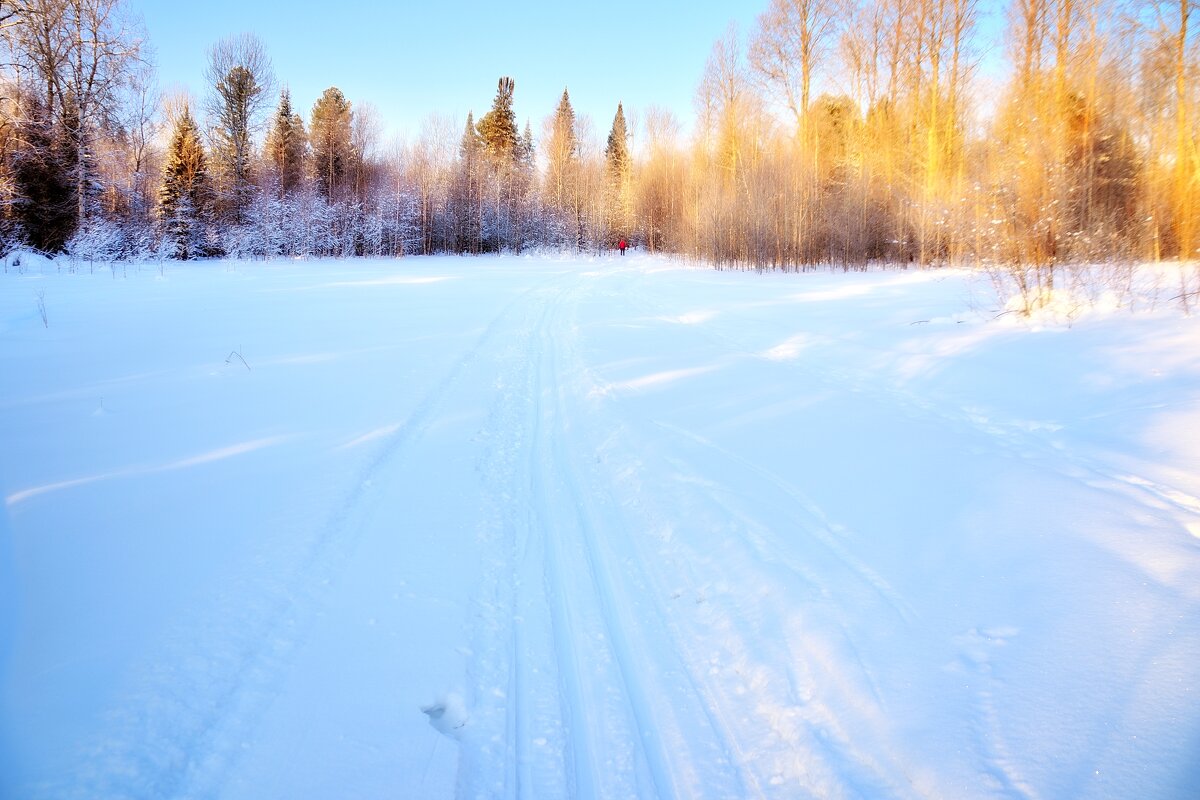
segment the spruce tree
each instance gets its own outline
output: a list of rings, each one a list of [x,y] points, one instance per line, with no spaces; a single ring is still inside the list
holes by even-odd
[[[628,137],[625,118],[620,102],[607,141],[605,153],[606,178],[605,189],[605,204],[609,241],[610,246],[621,239],[628,239],[631,233],[632,203],[631,193],[632,175],[632,163],[628,148]]]
[[[617,184],[622,184],[628,180],[631,173],[631,162],[628,147],[628,137],[625,118],[622,105],[619,103],[607,141],[605,156],[610,182]]]
[[[575,127],[575,115],[565,88],[556,110],[549,137],[545,145],[547,163],[546,186],[547,203],[554,212],[561,213],[574,208],[575,192],[577,187],[579,151]]]
[[[206,220],[211,202],[211,191],[206,158],[197,126],[186,104],[177,120],[165,159],[162,184],[159,193],[159,214],[166,240],[173,241],[175,258],[187,259],[202,255]]]
[[[310,139],[312,154],[312,163],[318,189],[327,200],[333,202],[341,196],[348,176],[352,174],[353,162],[355,155],[352,143],[353,115],[351,104],[337,87],[329,87],[313,106],[310,125]]]
[[[473,114],[469,112],[459,150],[459,158],[453,184],[450,200],[452,218],[454,222],[453,249],[457,252],[479,253],[481,246],[481,231],[482,159],[484,152],[483,142],[475,124]]]
[[[518,154],[518,162],[522,169],[532,170],[535,163],[535,148],[530,121],[527,120],[520,142]]]
[[[285,197],[299,188],[303,180],[308,143],[303,121],[293,110],[288,89],[284,88],[281,92],[279,101],[264,148],[266,159],[273,173],[279,198]]]
[[[517,217],[512,245],[519,252],[537,237],[535,207],[536,169],[535,149],[531,126],[527,119],[519,144],[514,186],[514,204]]]
[[[78,221],[75,185],[72,173],[75,152],[70,141],[53,122],[49,113],[33,96],[20,98],[22,114],[14,123],[10,170],[13,194],[20,201],[7,203],[7,210],[12,214],[17,234],[31,247],[48,252],[61,251],[76,229]]]

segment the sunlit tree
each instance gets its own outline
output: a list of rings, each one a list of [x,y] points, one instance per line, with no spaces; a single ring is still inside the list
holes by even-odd
[[[275,189],[279,197],[284,197],[293,193],[301,186],[305,175],[308,146],[308,139],[302,119],[292,108],[289,89],[285,88],[281,91],[277,108],[272,118],[264,149],[264,159],[273,178]]]
[[[311,152],[311,164],[317,189],[325,199],[331,202],[342,198],[348,190],[356,156],[352,145],[353,113],[351,104],[339,89],[332,87],[326,89],[314,105],[311,114],[309,133]]]
[[[171,243],[172,256],[187,260],[205,254],[205,236],[212,200],[212,188],[208,168],[208,164],[199,129],[185,102],[175,120],[164,163],[161,187],[159,193],[159,213],[164,239]]]
[[[244,34],[220,40],[209,50],[206,77],[210,86],[206,105],[211,143],[212,164],[215,182],[216,212],[220,217],[239,225],[252,197],[253,136],[260,129],[263,112],[274,81],[271,62],[262,43],[254,35]]]

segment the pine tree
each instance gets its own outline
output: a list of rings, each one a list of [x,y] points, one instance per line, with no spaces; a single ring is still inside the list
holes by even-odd
[[[512,78],[502,76],[499,80],[497,93],[491,110],[479,121],[477,128],[484,150],[495,164],[508,164],[516,160],[519,142],[519,137],[512,106],[515,83]]]
[[[165,237],[174,243],[174,257],[187,260],[204,253],[205,222],[210,206],[211,192],[206,159],[198,128],[186,104],[176,122],[166,156],[159,196],[159,213]]]
[[[519,240],[517,174],[521,145],[512,106],[515,83],[511,78],[503,77],[499,81],[492,109],[475,126],[484,156],[481,183],[486,192],[486,197],[480,207],[480,246],[483,250],[496,251],[506,248],[516,248]]]
[[[281,199],[294,192],[303,182],[308,143],[302,118],[292,110],[289,90],[285,87],[281,92],[278,106],[264,147],[266,160],[274,175],[278,195]]]
[[[310,140],[312,151],[312,163],[318,189],[325,198],[331,202],[339,199],[351,174],[355,155],[352,143],[353,115],[351,104],[337,87],[329,87],[313,107],[310,125]]]
[[[258,129],[274,80],[271,62],[261,41],[250,33],[219,40],[208,52],[209,60],[205,73],[209,86],[205,109],[211,138],[210,165],[215,183],[214,210],[224,221],[240,224],[244,222],[245,211],[255,194],[252,181],[253,155],[253,135]]]
[[[214,129],[212,158],[220,186],[218,214],[240,224],[243,211],[250,201],[253,189],[251,182],[251,114],[263,89],[252,71],[240,65],[232,68],[224,77],[217,81],[214,90],[218,99],[219,111]]]

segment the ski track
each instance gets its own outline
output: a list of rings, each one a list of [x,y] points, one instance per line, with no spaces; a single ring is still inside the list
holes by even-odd
[[[627,494],[637,498],[619,530],[671,530],[633,562],[659,565],[650,584],[653,596],[671,598],[670,637],[711,725],[720,732],[725,758],[737,766],[738,783],[722,795],[710,790],[704,796],[904,796],[888,788],[892,781],[858,752],[821,693],[826,684],[844,685],[854,707],[878,708],[882,703],[875,681],[859,657],[845,625],[837,624],[834,644],[848,656],[830,667],[844,671],[846,664],[858,664],[858,678],[838,677],[807,653],[809,631],[779,622],[797,617],[797,610],[820,604],[826,614],[833,599],[825,583],[811,571],[788,563],[783,546],[773,556],[762,539],[768,529],[717,498],[726,489],[685,481],[669,499],[654,501],[635,484],[626,486]],[[713,557],[708,539],[683,529],[675,530],[677,509],[688,509],[690,517],[706,507],[730,535],[719,539],[720,557]],[[743,585],[757,588],[756,594],[739,594],[725,580],[731,572],[748,578]],[[631,483],[640,472],[636,465],[614,465]],[[685,580],[688,591],[671,590],[671,581]]]
[[[735,507],[736,489],[707,480],[688,466],[675,487],[684,496],[671,498],[665,509],[639,486],[619,478],[640,474],[640,465],[612,466],[597,482],[601,488],[590,497],[576,488],[574,501],[594,564],[593,580],[607,607],[613,637],[633,639],[647,619],[660,621],[654,637],[672,641],[684,687],[672,697],[668,688],[654,689],[660,705],[653,717],[658,722],[684,712],[694,715],[687,729],[709,731],[709,751],[669,762],[682,777],[655,775],[660,796],[792,796],[865,792],[874,795],[892,782],[856,751],[830,711],[816,699],[811,677],[799,679],[791,665],[806,663],[801,639],[777,628],[796,595],[791,588],[799,582],[805,597],[829,592],[769,528]],[[672,525],[672,509],[707,508],[714,519],[722,520],[738,535],[725,539],[721,563],[704,550],[701,536],[694,546],[683,542],[685,531],[658,552],[645,551],[631,536]],[[822,516],[794,490],[771,499],[787,507],[798,528],[812,532],[842,566],[876,591],[902,620],[913,616],[895,592],[830,539]],[[609,438],[630,435],[611,402],[605,407],[576,411],[570,418],[610,432]],[[838,630],[861,673],[861,683],[850,688],[859,703],[879,705],[879,692],[842,625]],[[577,353],[573,353],[574,381],[556,379],[561,403],[572,385],[578,397],[601,397]],[[705,593],[728,594],[726,557],[736,558],[732,571],[749,577],[745,585],[763,587],[760,597],[716,597],[709,603]],[[680,614],[681,603],[668,602],[667,576],[691,575],[695,614]],[[656,671],[650,663],[626,673],[626,689],[635,708],[653,707],[638,686]],[[635,513],[608,517],[602,527],[589,520],[597,507],[633,506]],[[622,598],[652,599],[654,612],[621,613]],[[639,554],[617,568],[603,557],[611,540],[613,551]],[[638,646],[618,646],[621,663],[636,663]],[[685,774],[689,765],[710,764],[722,767],[703,775]],[[601,502],[605,487],[624,496],[626,503]],[[586,431],[574,430],[570,440],[587,449]],[[561,325],[557,342],[574,343]],[[617,451],[649,453],[645,444]],[[623,574],[634,577],[619,586],[616,577]],[[733,456],[709,446],[724,461]],[[784,665],[778,675],[767,664]]]
[[[627,712],[632,712],[633,729],[657,796],[685,796],[704,791],[713,796],[740,796],[741,784],[712,779],[731,777],[716,773],[702,779],[693,772],[697,763],[729,763],[730,745],[697,701],[696,694],[679,698],[689,702],[683,707],[663,707],[668,688],[656,685],[662,676],[646,654],[654,652],[654,640],[637,620],[645,618],[622,600],[643,594],[627,584],[618,588],[620,573],[601,540],[622,534],[621,526],[600,517],[600,497],[582,489],[576,461],[568,446],[584,415],[568,406],[567,384],[559,367],[561,343],[570,341],[575,323],[559,319],[552,342],[546,395],[552,400],[553,434],[550,440],[550,460],[565,492],[562,514],[566,528],[576,534],[575,548],[581,561],[573,570],[592,591],[601,628],[592,639],[606,642],[615,661]],[[615,786],[600,796],[632,796],[623,787]],[[693,718],[684,729],[677,726],[684,711]],[[700,738],[703,750],[697,753],[695,739]]]
[[[697,731],[678,722],[679,708],[663,700],[672,696],[651,685],[657,643],[635,624],[630,609],[618,607],[615,569],[596,543],[598,524],[607,536],[618,532],[596,521],[590,508],[596,501],[582,487],[566,437],[574,419],[559,371],[559,344],[568,327],[562,319],[573,292],[569,285],[547,294],[540,318],[527,332],[523,359],[509,358],[498,405],[493,408],[485,440],[497,440],[499,431],[509,431],[501,443],[493,445],[483,464],[493,479],[494,507],[499,510],[482,539],[493,544],[493,565],[482,592],[472,649],[478,655],[471,670],[478,723],[465,743],[459,793],[468,797],[691,797],[706,790],[692,767],[717,753],[718,762],[728,763],[728,744],[720,739],[703,753],[693,752]],[[691,711],[710,726],[702,700],[694,693],[686,699]],[[742,796],[735,779],[728,791],[709,796]]]
[[[277,676],[286,670],[291,655],[301,641],[324,592],[363,531],[383,490],[377,479],[401,460],[408,446],[421,437],[468,368],[483,360],[481,356],[505,327],[504,322],[525,299],[538,290],[535,285],[504,306],[436,384],[423,395],[403,424],[383,438],[352,480],[345,493],[295,563],[290,575],[265,586],[246,576],[226,594],[218,611],[197,630],[182,631],[172,647],[183,651],[163,657],[174,669],[151,667],[143,689],[113,712],[116,733],[92,746],[81,763],[88,765],[78,774],[64,777],[65,783],[42,787],[48,796],[94,797],[215,797],[238,756],[238,747],[273,697]]]

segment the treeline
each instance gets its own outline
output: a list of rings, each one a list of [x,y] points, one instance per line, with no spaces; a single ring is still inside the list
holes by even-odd
[[[856,265],[873,260],[922,263],[971,262],[1030,268],[1019,279],[1051,283],[1055,264],[1106,259],[1195,258],[1200,249],[1200,154],[1197,137],[1199,49],[1188,0],[1173,2],[1094,0],[1011,0],[1003,45],[1013,66],[1006,84],[985,85],[979,74],[981,53],[1002,43],[984,41],[979,16],[988,9],[973,0],[886,0],[857,4],[832,0],[773,0],[744,47],[734,33],[715,45],[699,90],[700,132],[689,151],[655,135],[637,184],[644,197],[669,196],[676,205],[643,230],[667,249],[693,253],[718,262],[786,266],[827,262]],[[649,222],[660,203],[642,202]]]
[[[471,114],[459,133],[434,120],[417,143],[381,152],[378,117],[370,105],[355,106],[336,86],[325,90],[306,116],[293,107],[288,89],[276,90],[272,64],[261,41],[247,34],[220,41],[208,51],[207,92],[198,109],[188,97],[160,97],[155,93],[152,67],[143,59],[144,38],[119,0],[30,0],[0,4],[5,66],[0,101],[0,251],[19,245],[97,260],[152,257],[392,256],[412,253],[520,251],[533,246],[599,248],[634,234],[629,202],[633,171],[623,113],[619,103],[601,166],[585,150],[567,91],[545,130],[543,168],[538,167],[531,125],[519,132],[513,107],[515,81],[501,78],[490,110],[477,121]]]
[[[5,63],[0,104],[0,242],[98,258],[230,255],[248,257],[519,251],[532,247],[605,248],[624,237],[651,250],[693,255],[721,264],[797,269],[820,263],[984,263],[1004,265],[1025,286],[1052,287],[1057,265],[1085,260],[1195,258],[1200,249],[1200,163],[1197,35],[1188,0],[1010,0],[1002,41],[988,41],[979,0],[773,0],[745,38],[732,31],[715,45],[698,87],[696,130],[687,138],[670,112],[648,108],[638,122],[639,147],[630,151],[632,127],[619,104],[603,143],[575,115],[567,91],[536,139],[530,123],[518,128],[512,79],[502,78],[487,114],[456,121],[432,117],[417,140],[382,150],[375,113],[330,87],[304,117],[276,81],[263,44],[249,35],[225,40],[211,48],[202,109],[184,98],[157,98],[138,32],[118,0],[26,0],[0,4]],[[1012,66],[1004,82],[989,84],[979,69],[985,51],[1003,47]]]

